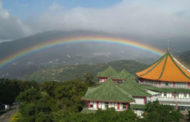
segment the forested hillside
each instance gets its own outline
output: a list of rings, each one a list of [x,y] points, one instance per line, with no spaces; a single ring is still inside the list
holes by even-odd
[[[184,121],[189,120],[189,116],[190,114],[185,117],[178,111],[176,111],[172,106],[161,105],[157,102],[151,103],[146,104],[143,116],[144,118],[137,117],[132,108],[126,111],[121,112],[117,112],[113,109],[102,110],[104,111],[99,110],[96,112],[88,112],[82,111],[85,106],[85,102],[81,101],[81,97],[86,93],[87,88],[96,85],[92,80],[92,76],[84,76],[84,80],[78,79],[71,80],[66,82],[55,82],[55,81],[39,83],[40,82],[26,82],[14,80],[0,79],[0,94],[5,96],[1,96],[0,103],[5,104],[11,104],[16,101],[18,102],[18,109],[19,107],[18,113],[12,115],[10,121],[13,122],[153,122],[156,117],[156,122],[177,122],[180,120]]]
[[[58,81],[69,80],[73,79],[77,77],[81,77],[85,75],[86,74],[91,74],[95,76],[97,73],[98,72],[103,70],[109,66],[111,66],[117,70],[119,71],[123,69],[125,69],[130,72],[130,73],[135,74],[135,72],[139,71],[145,68],[147,65],[131,60],[122,60],[120,61],[115,61],[107,63],[98,64],[88,65],[90,64],[72,65],[64,66],[49,68],[45,68],[36,72],[32,73],[34,74],[28,75],[23,77],[24,80],[44,81]]]

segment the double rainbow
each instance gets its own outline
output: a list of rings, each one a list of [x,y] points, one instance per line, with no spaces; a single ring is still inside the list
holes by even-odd
[[[32,46],[30,47],[17,52],[1,60],[0,61],[0,69],[9,64],[23,57],[39,51],[43,50],[60,45],[62,45],[74,43],[90,42],[97,43],[109,43],[118,45],[122,45],[131,47],[148,52],[159,56],[163,55],[164,52],[161,50],[152,46],[143,44],[138,42],[133,41],[120,38],[111,37],[99,36],[75,36],[77,37],[72,37],[60,39],[54,40],[49,41],[37,44],[38,45]]]

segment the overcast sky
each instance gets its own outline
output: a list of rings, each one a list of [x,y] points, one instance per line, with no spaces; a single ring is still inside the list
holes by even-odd
[[[166,40],[183,38],[190,39],[190,0],[156,0],[158,1],[150,0],[29,0],[1,0],[0,5],[0,41],[7,41],[12,40],[23,37],[40,32],[52,30],[65,30],[63,31],[82,30],[104,32],[118,34],[123,34],[146,38],[151,38],[152,41],[162,39]]]

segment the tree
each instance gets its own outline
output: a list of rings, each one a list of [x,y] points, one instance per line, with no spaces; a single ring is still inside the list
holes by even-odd
[[[188,112],[187,118],[188,116],[187,121],[190,121],[190,109]]]
[[[15,100],[15,99],[20,92],[19,83],[20,82],[12,80],[4,79],[0,79],[0,104],[7,104],[11,105]]]
[[[58,110],[56,103],[56,101],[45,92],[43,92],[33,88],[31,88],[21,93],[17,98],[17,99],[19,102],[19,111],[21,114],[22,115],[20,121],[29,121],[46,122],[51,122],[52,120],[51,113]]]
[[[94,85],[93,78],[94,80],[94,75],[90,73],[86,73],[84,77],[85,77],[85,82],[89,85],[87,86],[91,86]]]
[[[32,81],[19,81],[19,87],[21,91],[24,91],[30,88],[34,88],[38,90],[39,90],[40,85],[39,84],[38,82]]]
[[[111,108],[113,109],[101,110],[99,110],[95,113],[77,113],[65,111],[62,110],[57,112],[53,114],[53,120],[57,122],[63,122],[61,121],[68,122],[135,122],[137,119],[136,114],[131,110],[129,110],[121,112],[116,112],[115,109]]]
[[[25,91],[20,93],[18,97],[16,98],[18,102],[26,102],[31,103],[35,101],[36,100],[40,99],[41,95],[39,91],[40,90],[38,90],[34,88],[32,88],[25,90]]]
[[[82,103],[81,98],[85,93],[87,89],[87,85],[84,81],[83,83],[80,79],[76,79],[78,80],[73,80],[68,82],[60,83],[55,89],[55,98],[57,99],[57,103],[60,109],[61,108],[67,110],[73,111],[77,112],[82,110],[83,105],[83,101]]]
[[[41,90],[47,92],[50,96],[54,98],[55,97],[54,92],[54,91],[58,84],[58,82],[52,81],[48,82],[46,82],[42,83],[41,88]]]
[[[30,88],[34,88],[38,89],[39,88],[39,84],[36,82],[26,82],[18,80],[1,79],[0,79],[0,104],[7,104],[11,105],[14,101],[15,102],[16,97],[20,94],[19,93],[25,90]]]
[[[154,101],[156,102],[146,104],[146,108],[144,114],[144,118],[139,120],[139,121],[150,122],[154,121],[155,122],[178,122],[182,117],[183,119],[183,115],[178,111],[174,109],[174,107],[166,105],[159,104],[159,102],[158,101]]]

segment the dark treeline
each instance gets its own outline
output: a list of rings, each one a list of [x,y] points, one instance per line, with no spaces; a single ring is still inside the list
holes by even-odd
[[[82,78],[78,78],[73,80],[61,82],[50,81],[41,83],[35,82],[27,82],[14,80],[0,79],[0,100],[1,104],[13,104],[14,102],[18,102],[19,112],[11,117],[11,122],[117,122],[153,122],[151,121],[158,122],[178,122],[179,120],[184,118],[180,112],[175,110],[174,108],[169,106],[161,105],[157,102],[147,104],[144,114],[144,118],[138,118],[131,109],[121,112],[117,112],[113,109],[103,110],[105,111],[98,110],[97,112],[93,112],[85,113],[81,112],[85,105],[81,98],[86,92],[89,87],[94,85],[93,79],[93,75],[87,74]]]
[[[18,80],[1,79],[0,79],[0,104],[3,104],[12,105],[16,98],[20,93],[21,92],[22,92],[30,88],[34,88],[39,89],[39,84],[36,82],[26,82]]]

